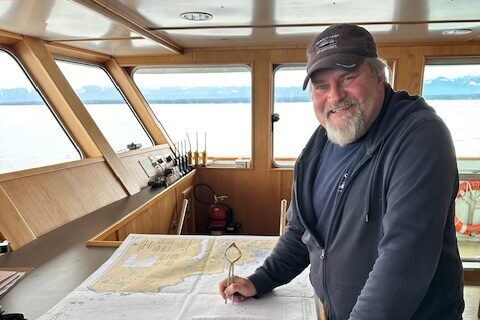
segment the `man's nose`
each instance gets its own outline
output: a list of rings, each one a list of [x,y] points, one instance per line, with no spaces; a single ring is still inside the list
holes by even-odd
[[[329,96],[329,100],[332,102],[339,102],[343,100],[345,98],[346,94],[345,90],[344,89],[341,85],[337,84],[334,84],[330,86]]]

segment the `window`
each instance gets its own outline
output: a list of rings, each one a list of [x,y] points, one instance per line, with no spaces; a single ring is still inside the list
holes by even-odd
[[[64,61],[60,60],[55,60],[68,81],[82,102],[109,143],[116,152],[126,151],[129,144],[141,144],[141,147],[148,147],[153,145],[151,140],[131,109],[109,76],[101,67],[90,65]]]
[[[428,59],[425,67],[423,88],[422,93],[427,102],[431,105],[442,118],[450,130],[455,146],[459,169],[459,173],[470,174],[480,174],[480,58],[475,60],[469,59]]]
[[[304,91],[302,89],[303,82],[306,76],[305,66],[283,66],[276,69],[274,75],[274,98],[273,113],[278,114],[280,119],[273,124],[273,158],[276,165],[281,166],[292,166],[310,137],[319,125],[318,121],[314,113],[308,89]]]
[[[192,153],[196,150],[202,152],[205,148],[205,133],[207,138],[207,154],[210,159],[234,159],[238,158],[251,159],[251,142],[252,138],[251,73],[247,67],[188,67],[184,68],[142,68],[135,71],[133,78],[159,121],[173,142],[186,140],[189,135]]]
[[[480,255],[480,170],[480,59],[461,59],[428,59],[424,71],[423,96],[442,118],[450,129],[455,147],[459,172],[470,181],[462,178],[455,205],[455,211],[458,243],[461,258],[465,261],[479,261]],[[468,231],[473,228],[473,232]]]
[[[13,56],[6,51],[0,49],[0,66],[2,73],[0,80],[0,172],[3,173],[48,165],[81,159],[80,153],[57,119],[26,75],[22,68]]]

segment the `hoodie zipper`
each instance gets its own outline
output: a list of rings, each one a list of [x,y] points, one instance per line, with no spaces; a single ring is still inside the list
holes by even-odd
[[[341,194],[336,199],[333,212],[334,216],[330,223],[329,229],[327,234],[325,238],[324,248],[322,248],[320,257],[322,261],[323,267],[323,273],[322,282],[325,295],[326,304],[327,314],[331,316],[332,312],[330,308],[327,285],[326,284],[326,262],[327,258],[326,251],[328,246],[329,238],[334,222],[337,211],[341,203],[345,196],[346,192],[344,192],[358,173],[363,167],[374,155],[370,154],[362,160],[362,161],[353,171],[349,179],[349,172],[347,171],[343,176],[337,189],[337,192]]]
[[[346,173],[343,175],[339,185],[337,188],[337,192],[342,193],[345,187],[346,182],[348,178],[348,174],[349,174],[347,170]]]
[[[299,194],[297,186],[297,179],[295,179],[294,186],[297,196],[296,207],[298,214],[299,212],[298,216],[301,222],[305,228],[319,245],[321,243],[314,232],[312,232],[312,231],[306,223],[301,213],[302,212],[299,207],[299,201],[298,203]],[[325,301],[322,301],[327,311],[327,315],[330,314],[329,309],[329,301],[325,282],[323,279],[323,282],[322,287],[323,285],[325,295],[324,298]],[[321,248],[320,260],[321,259],[324,263],[325,259],[325,248]],[[325,268],[325,264],[323,264],[324,269]],[[325,271],[324,273],[324,278],[325,276]],[[299,170],[303,170],[303,168]]]

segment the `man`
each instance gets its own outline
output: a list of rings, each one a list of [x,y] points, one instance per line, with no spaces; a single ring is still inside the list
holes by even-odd
[[[288,212],[289,226],[264,264],[246,279],[238,277],[228,288],[225,281],[219,282],[219,290],[222,296],[240,301],[251,296],[260,296],[291,280],[309,265],[311,282],[330,320],[349,319],[353,320],[398,319],[461,319],[464,306],[463,298],[462,267],[458,252],[454,228],[454,201],[458,187],[458,176],[454,149],[449,132],[442,121],[420,96],[410,96],[405,92],[394,92],[385,80],[384,65],[377,57],[376,46],[372,37],[365,29],[354,25],[342,24],[331,26],[313,39],[307,49],[308,61],[304,90],[309,82],[315,114],[321,124],[309,141],[296,163],[291,204]]]

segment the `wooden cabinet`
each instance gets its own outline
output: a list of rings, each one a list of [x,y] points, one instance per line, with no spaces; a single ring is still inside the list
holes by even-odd
[[[167,188],[149,201],[144,204],[91,239],[86,244],[90,246],[117,246],[131,233],[156,234],[174,234],[177,232],[178,222],[182,208],[183,199],[192,199],[193,195],[192,191],[196,176],[195,169]],[[186,220],[184,224],[182,233],[191,234],[195,233],[195,219],[193,202],[191,201],[190,209],[186,216]]]

